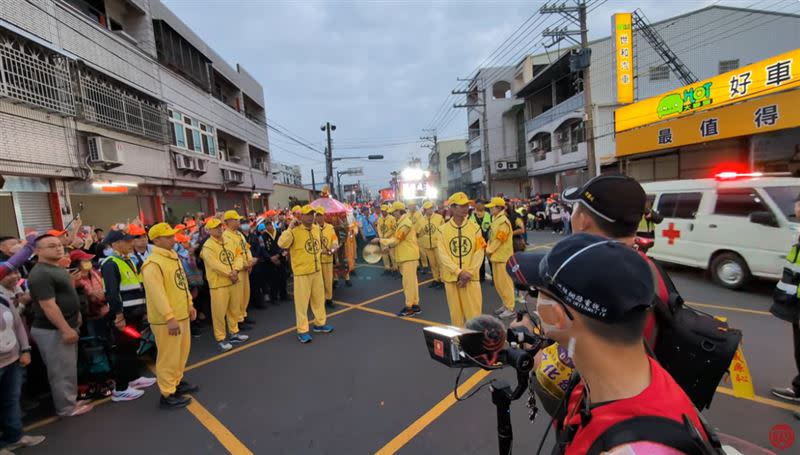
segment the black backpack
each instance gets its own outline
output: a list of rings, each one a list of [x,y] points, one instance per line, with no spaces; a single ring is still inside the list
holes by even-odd
[[[704,430],[710,441],[704,440],[698,430],[692,423],[687,416],[683,415],[683,424],[667,418],[655,416],[640,416],[625,420],[611,426],[597,438],[587,452],[587,455],[598,455],[624,444],[646,441],[660,444],[677,450],[688,455],[719,455],[724,454],[719,440],[714,432],[708,428],[702,416],[698,413]]]
[[[686,305],[669,276],[656,264],[650,261],[657,270],[667,289],[669,297],[665,305],[659,302],[654,307],[658,330],[653,354],[655,358],[682,388],[696,407],[701,410],[710,407],[716,389],[725,373],[727,372],[742,338],[742,334],[740,330],[730,328],[727,323],[719,320],[708,314]]]

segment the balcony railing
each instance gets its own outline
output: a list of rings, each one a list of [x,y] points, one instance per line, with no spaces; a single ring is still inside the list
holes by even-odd
[[[550,109],[525,122],[525,129],[528,134],[570,112],[582,109],[584,105],[583,100],[584,96],[582,92],[569,98]]]
[[[147,101],[112,83],[82,71],[79,76],[79,81],[82,106],[81,115],[86,121],[144,137],[162,143],[168,142],[166,131],[167,113],[164,105]]]
[[[70,77],[69,60],[64,57],[45,52],[37,47],[29,46],[5,34],[0,34],[0,97],[8,97],[53,112],[68,116],[75,116],[75,103],[72,82]]]

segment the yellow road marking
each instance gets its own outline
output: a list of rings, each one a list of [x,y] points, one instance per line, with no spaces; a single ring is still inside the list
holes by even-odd
[[[212,414],[198,401],[193,398],[186,409],[227,449],[230,454],[237,455],[253,455],[253,452],[246,447],[235,435]]]
[[[418,318],[410,317],[399,317],[395,314],[381,310],[376,309],[367,307],[359,306],[338,301],[334,302],[358,310],[394,318],[426,325],[429,326],[433,325],[436,326],[443,326],[447,325],[438,322],[430,321]]]
[[[375,453],[375,455],[387,455],[394,454],[457,402],[452,392],[443,399]],[[461,397],[490,374],[490,371],[483,370],[479,370],[458,387],[458,393]]]
[[[759,396],[757,395],[751,398],[749,397],[741,397],[735,395],[733,389],[724,387],[718,387],[716,391],[732,397],[746,400],[773,407],[796,412],[800,412],[800,406],[798,406],[773,399]]]
[[[704,308],[720,309],[723,310],[738,312],[754,314],[771,316],[771,313],[767,311],[754,310],[741,308],[718,305],[706,304],[695,302],[685,302],[691,306],[696,306]]]

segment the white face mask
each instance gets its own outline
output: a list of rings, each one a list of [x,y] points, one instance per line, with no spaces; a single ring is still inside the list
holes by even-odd
[[[542,318],[540,312],[540,323],[546,337],[551,333],[562,331],[565,331],[556,326],[548,323]],[[537,310],[542,306],[552,306],[554,307],[559,306],[559,303],[540,294],[537,301]],[[576,338],[572,335],[567,342],[567,354],[570,359],[574,358],[576,343]]]

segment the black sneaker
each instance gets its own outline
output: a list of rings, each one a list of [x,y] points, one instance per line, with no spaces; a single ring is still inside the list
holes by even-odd
[[[174,394],[165,397],[162,395],[160,399],[160,407],[166,409],[177,409],[185,407],[191,402],[192,398],[187,396],[181,396]]]
[[[335,306],[332,300],[333,299],[329,299],[325,301],[325,307],[330,309],[335,308]]]
[[[420,314],[421,312],[421,307],[418,305],[412,305],[411,309],[414,315],[415,314]]]
[[[412,306],[411,308],[405,307],[397,314],[400,317],[407,317],[412,316],[416,314]]]
[[[175,394],[180,395],[195,393],[199,391],[199,386],[190,384],[190,383],[184,381],[180,381],[180,382],[176,388]]]
[[[800,397],[793,387],[788,387],[784,388],[775,388],[771,389],[771,394],[777,397],[787,401],[796,403],[800,403]]]

